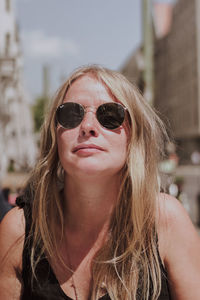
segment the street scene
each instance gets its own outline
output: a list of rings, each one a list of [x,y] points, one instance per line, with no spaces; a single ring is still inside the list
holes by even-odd
[[[129,0],[125,1],[61,0],[0,0],[0,300],[200,300],[200,74],[200,0]]]
[[[141,43],[128,58],[124,57],[124,61],[119,70],[144,93],[145,98],[157,110],[167,126],[174,142],[166,147],[167,157],[160,165],[162,175],[167,191],[182,201],[196,226],[200,225],[200,114],[199,75],[200,69],[199,60],[200,34],[198,25],[200,12],[198,1],[178,0],[180,1],[154,1],[151,8],[144,4],[142,12],[142,39]],[[48,105],[49,98],[50,72],[49,67],[44,65],[42,69],[42,94],[30,105],[30,97],[24,82],[22,44],[21,46],[20,32],[17,26],[17,18],[12,1],[5,1],[1,0],[1,25],[0,36],[1,40],[0,65],[0,123],[1,127],[0,134],[1,139],[0,148],[0,177],[1,189],[5,190],[6,197],[11,205],[15,205],[15,198],[25,182],[31,169],[36,162],[39,144],[39,134],[44,112]],[[5,2],[7,6],[3,7]]]

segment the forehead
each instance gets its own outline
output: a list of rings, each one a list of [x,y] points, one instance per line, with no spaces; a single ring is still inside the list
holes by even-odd
[[[64,98],[64,102],[69,102],[69,101],[82,103],[82,101],[85,101],[90,103],[91,105],[91,102],[100,102],[98,103],[107,102],[111,102],[115,101],[114,97],[111,93],[107,86],[101,81],[96,78],[92,75],[84,75],[74,81],[68,90]]]

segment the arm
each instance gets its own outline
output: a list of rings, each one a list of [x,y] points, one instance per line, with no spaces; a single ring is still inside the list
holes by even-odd
[[[0,225],[0,299],[16,300],[20,300],[21,288],[20,275],[22,267],[22,255],[24,239],[24,221],[23,210],[17,209],[19,208],[15,208],[7,213]]]
[[[168,195],[162,194],[160,198],[161,203],[161,207],[159,237],[159,249],[164,262],[164,264],[167,270],[172,298],[174,300],[200,300],[200,238],[185,210],[179,201]]]

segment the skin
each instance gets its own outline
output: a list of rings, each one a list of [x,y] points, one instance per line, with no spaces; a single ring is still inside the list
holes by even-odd
[[[85,117],[79,126],[73,129],[67,130],[63,129],[60,125],[57,129],[57,138],[59,157],[62,165],[67,175],[67,180],[72,177],[78,180],[82,180],[83,173],[86,177],[86,181],[91,180],[91,177],[102,178],[102,174],[105,176],[118,177],[118,173],[124,165],[126,159],[127,143],[127,133],[124,125],[114,130],[109,130],[101,126],[97,119],[96,120],[95,112],[99,105],[115,101],[103,84],[99,82],[91,76],[84,76],[79,79],[72,85],[67,93],[63,102],[75,102],[87,107]],[[102,149],[96,149],[93,147],[82,148],[75,152],[74,153],[74,148],[89,145],[94,144]]]
[[[170,196],[165,194],[160,194],[160,211],[159,230],[158,234],[159,240],[159,250],[168,274],[170,285],[170,290],[172,295],[172,299],[177,300],[188,300],[192,299],[196,300],[200,299],[200,254],[200,238],[189,217],[184,208],[179,201]]]
[[[73,83],[66,95],[64,102],[71,101],[77,102],[87,106],[93,106],[89,108],[82,123],[76,128],[69,130],[65,130],[58,125],[57,132],[57,141],[60,160],[65,171],[64,199],[65,207],[64,213],[65,219],[64,239],[58,246],[64,262],[74,270],[73,279],[77,289],[78,299],[86,300],[89,294],[91,275],[90,271],[91,261],[95,253],[102,245],[106,238],[110,216],[116,202],[120,179],[120,171],[126,160],[128,133],[126,122],[117,130],[111,131],[104,128],[97,121],[93,109],[103,103],[115,101],[102,83],[98,82],[91,76],[84,76]],[[176,199],[162,193],[159,197],[160,209],[158,227],[159,251],[163,262],[167,270],[170,282],[170,287],[173,300],[200,300],[200,283],[200,240],[198,235],[183,207]],[[24,233],[24,222],[23,211],[15,208],[7,214],[0,226],[0,299],[20,299],[21,283],[16,274],[21,272],[22,262],[23,237],[18,243],[17,241]],[[71,285],[72,281],[71,271],[67,272],[55,261],[50,262],[64,292],[73,299],[75,299],[74,290]],[[74,152],[74,148],[87,143],[101,147],[101,151],[91,146]],[[9,251],[13,243],[17,245],[14,250]],[[8,252],[7,259],[4,258]]]
[[[66,95],[64,102],[77,102],[88,108],[82,123],[77,127],[70,130],[66,130],[59,126],[57,129],[57,138],[59,157],[62,165],[65,171],[65,178],[64,193],[66,208],[65,212],[66,228],[66,240],[71,242],[67,248],[70,258],[70,263],[72,269],[76,271],[73,277],[79,288],[79,293],[83,295],[83,299],[88,298],[89,287],[91,279],[90,268],[90,261],[103,242],[105,238],[111,213],[116,202],[120,180],[120,171],[125,163],[127,152],[128,131],[126,121],[117,130],[109,130],[101,126],[96,118],[95,113],[97,107],[102,104],[115,101],[104,85],[91,76],[84,76],[73,83]],[[62,288],[70,297],[74,297],[74,292],[70,287],[70,283],[63,282]],[[64,254],[65,245],[61,245]],[[83,278],[88,279],[83,283]],[[73,150],[78,148],[78,152]]]

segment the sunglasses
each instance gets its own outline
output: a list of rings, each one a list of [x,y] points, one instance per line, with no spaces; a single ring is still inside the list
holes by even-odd
[[[105,103],[99,106],[96,110],[96,117],[98,121],[104,128],[112,130],[117,128],[121,126],[124,121],[125,117],[125,112],[127,109],[120,104],[115,102],[111,102],[109,103]],[[59,124],[64,128],[67,129],[71,129],[77,127],[83,121],[86,111],[86,107],[78,103],[72,102],[67,102],[62,104],[57,108],[56,113],[56,119]]]

